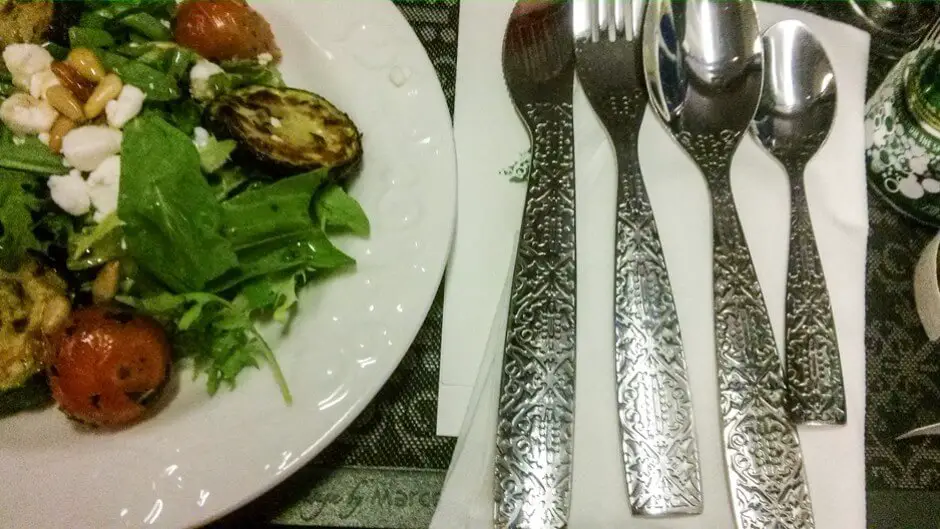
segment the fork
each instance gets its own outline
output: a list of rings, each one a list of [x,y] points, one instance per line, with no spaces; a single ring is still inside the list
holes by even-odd
[[[566,527],[570,507],[574,425],[576,317],[576,262],[574,149],[572,110],[574,74],[570,3],[544,0],[539,7],[529,0],[519,0],[507,28],[503,45],[503,70],[508,92],[531,138],[531,165],[511,286],[499,400],[496,438],[494,526],[498,529],[552,529]]]
[[[638,515],[654,516],[702,513],[702,486],[688,375],[675,304],[653,211],[645,189],[638,159],[638,135],[648,101],[643,74],[640,33],[646,0],[574,0],[574,18],[576,69],[582,88],[609,135],[615,151],[618,170],[615,270],[615,358],[617,395],[625,470],[632,511]]]

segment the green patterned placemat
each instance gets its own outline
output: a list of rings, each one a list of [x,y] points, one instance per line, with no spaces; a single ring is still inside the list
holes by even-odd
[[[324,527],[350,527],[416,529],[427,527],[439,493],[455,439],[435,437],[435,427],[443,294],[439,292],[420,334],[390,381],[354,425],[312,463],[258,500],[218,524],[225,527],[300,525]],[[870,230],[867,275],[867,374],[866,459],[869,529],[940,529],[940,439],[894,441],[894,437],[912,427],[940,420],[940,347],[927,342],[914,310],[912,289],[913,265],[932,232],[906,221],[872,197],[870,201]],[[428,51],[453,112],[457,52],[458,0],[401,0],[397,3]],[[849,21],[844,0],[818,2],[777,0],[837,20]],[[870,58],[867,94],[872,93],[894,63],[874,56]]]

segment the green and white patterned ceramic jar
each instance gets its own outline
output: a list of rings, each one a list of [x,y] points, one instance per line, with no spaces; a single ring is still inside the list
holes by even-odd
[[[872,190],[900,212],[920,222],[940,228],[940,48],[926,47],[910,53],[902,58],[868,102],[865,110],[866,146],[866,159],[868,167],[868,182]]]

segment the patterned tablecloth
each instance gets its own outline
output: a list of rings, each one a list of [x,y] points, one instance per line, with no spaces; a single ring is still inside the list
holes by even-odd
[[[302,525],[324,527],[427,528],[456,439],[435,436],[443,293],[441,289],[418,336],[399,368],[372,404],[349,429],[315,461],[264,496],[217,524],[222,527]],[[914,263],[933,232],[904,219],[871,197],[867,282],[867,377],[866,458],[869,529],[940,529],[940,438],[894,441],[894,437],[910,428],[940,421],[940,364],[937,360],[938,347],[928,342],[914,311],[912,284]],[[396,0],[427,50],[440,79],[452,113],[454,101],[459,0]],[[835,19],[850,20],[845,3],[839,0],[813,2],[778,0]],[[892,66],[892,61],[871,57],[867,93],[871,93]]]

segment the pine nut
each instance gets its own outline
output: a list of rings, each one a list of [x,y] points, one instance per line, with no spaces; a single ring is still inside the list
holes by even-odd
[[[63,115],[74,121],[84,121],[84,113],[82,105],[69,90],[62,85],[55,85],[46,90],[46,98],[49,104]]]
[[[85,104],[84,109],[85,118],[92,119],[101,114],[105,107],[107,102],[114,99],[120,94],[123,84],[119,77],[114,74],[109,74],[103,78]]]
[[[74,48],[68,55],[65,62],[74,68],[81,76],[90,81],[95,82],[99,82],[105,77],[106,73],[104,68],[93,51],[87,48]]]
[[[92,294],[94,302],[99,304],[112,300],[117,293],[120,276],[120,265],[119,261],[110,261],[104,265],[98,273],[92,285]]]
[[[60,61],[56,61],[51,64],[50,68],[62,84],[82,102],[87,101],[94,90],[95,84],[81,76],[72,66]]]
[[[76,126],[76,123],[67,117],[60,115],[53,124],[49,132],[49,141],[48,146],[52,151],[57,153],[61,151],[63,137]]]

